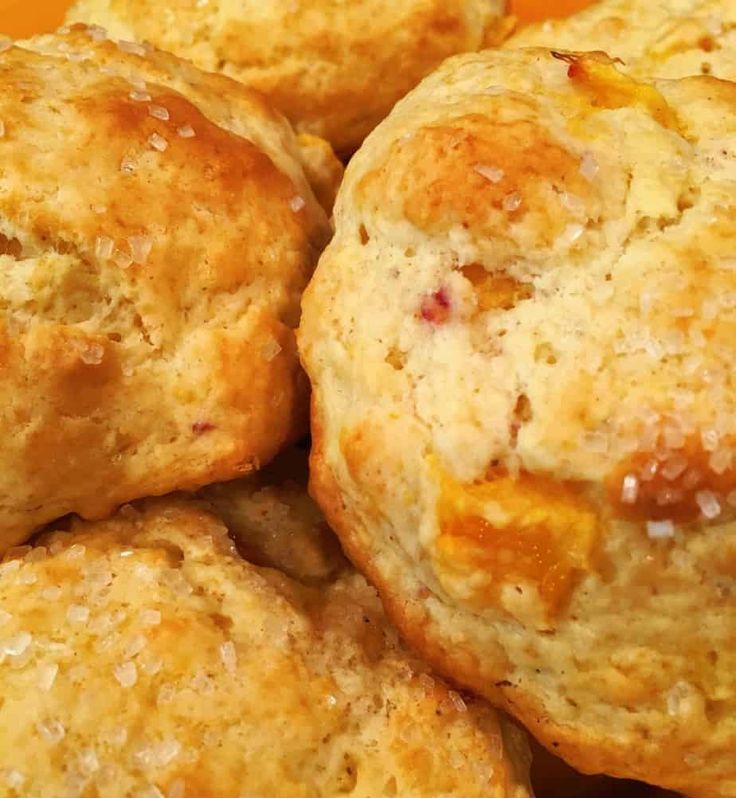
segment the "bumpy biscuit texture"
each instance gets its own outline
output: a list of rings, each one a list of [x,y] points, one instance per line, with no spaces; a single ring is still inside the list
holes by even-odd
[[[0,455],[0,550],[23,539],[37,526],[72,511],[87,517],[102,517],[124,501],[234,477],[268,460],[306,427],[306,384],[297,362],[294,334],[301,294],[330,228],[305,178],[296,139],[285,120],[252,91],[223,76],[205,74],[185,62],[151,48],[104,40],[98,29],[78,26],[65,35],[43,37],[3,49],[0,55],[0,265],[0,421],[4,439]]]
[[[620,68],[637,76],[675,78],[703,74],[736,81],[736,0],[600,0],[584,10],[568,18],[525,27],[507,41],[507,47],[539,46],[578,51],[603,51],[622,60]]]
[[[205,4],[184,0],[162,3],[151,0],[79,0],[69,13],[69,19],[103,24],[115,36],[149,41],[208,70],[221,71],[260,90],[290,119],[298,130],[324,137],[342,154],[350,153],[403,95],[450,54],[478,49],[493,39],[503,5],[502,0],[320,0],[263,0],[246,4],[237,0],[211,0]]]
[[[336,205],[336,232],[304,297],[299,349],[313,385],[312,489],[350,556],[378,586],[391,614],[405,633],[439,668],[508,709],[578,769],[637,778],[694,795],[736,795],[736,522],[736,421],[733,336],[736,329],[736,85],[706,77],[645,83],[624,75],[602,55],[579,57],[542,50],[505,50],[452,58],[397,106],[350,163]]]
[[[73,522],[69,531],[48,532],[36,545],[13,551],[0,567],[0,794],[5,798],[86,796],[168,798],[271,798],[406,796],[410,798],[461,797],[527,798],[528,751],[523,735],[480,699],[464,698],[430,675],[425,665],[407,652],[386,620],[375,591],[351,569],[315,588],[291,579],[271,568],[259,568],[239,558],[221,521],[190,499],[165,498],[123,508],[118,516],[105,522]],[[241,538],[254,534],[249,526],[238,533]]]

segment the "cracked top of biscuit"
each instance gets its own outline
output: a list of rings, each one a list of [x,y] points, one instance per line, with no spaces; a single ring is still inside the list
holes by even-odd
[[[151,42],[210,71],[221,71],[259,90],[288,117],[298,131],[325,137],[341,155],[350,155],[403,95],[451,54],[479,49],[495,40],[504,4],[499,0],[302,0],[295,2],[268,0],[245,4],[231,0],[210,0],[206,4],[179,0],[164,4],[151,0],[77,0],[67,18],[105,25],[112,36]]]
[[[63,33],[1,47],[0,58],[0,380],[0,415],[5,433],[0,470],[0,549],[27,536],[36,526],[73,510],[93,518],[132,498],[234,477],[266,460],[306,429],[306,387],[296,360],[293,329],[299,321],[299,299],[330,227],[308,184],[291,127],[258,94],[225,77],[205,74],[183,61],[148,46],[107,40],[96,29],[79,25]]]

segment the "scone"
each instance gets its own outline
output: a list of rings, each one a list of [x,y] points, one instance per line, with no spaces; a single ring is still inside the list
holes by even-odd
[[[343,156],[356,149],[369,131],[388,114],[393,104],[450,54],[477,49],[494,40],[499,29],[504,0],[292,0],[264,0],[248,3],[226,0],[157,2],[153,0],[77,0],[67,18],[104,25],[117,38],[145,40],[188,59],[204,69],[223,72],[260,90],[292,121],[297,130],[326,138]]]
[[[239,479],[206,487],[198,495],[226,525],[242,555],[250,562],[256,565],[276,568],[293,578],[309,584],[322,584],[333,580],[349,566],[334,533],[327,525],[323,515],[307,493],[308,471],[308,454],[305,449],[290,447],[270,464],[255,474]]]
[[[622,60],[620,67],[634,76],[676,78],[699,74],[707,74],[730,80],[736,80],[736,0],[600,0],[588,8],[566,19],[551,21],[523,28],[506,42],[509,47],[535,46],[574,50],[601,50]]]
[[[298,365],[293,329],[298,324],[300,297],[330,227],[306,180],[294,134],[279,113],[270,110],[258,94],[225,77],[206,74],[178,59],[148,47],[104,40],[98,29],[77,26],[66,35],[41,37],[0,50],[0,423],[5,434],[0,454],[0,550],[25,539],[36,526],[73,511],[90,518],[103,516],[128,499],[198,486],[253,470],[306,431],[307,385]]]
[[[317,199],[325,210],[330,214],[335,200],[337,191],[342,180],[344,170],[342,162],[338,159],[330,144],[320,137],[305,133],[301,133],[297,137],[299,152],[305,175]]]
[[[200,498],[207,502],[227,527],[239,550],[250,563],[277,568],[300,582],[313,585],[323,585],[335,580],[339,575],[345,577],[350,566],[342,554],[335,537],[306,490],[308,467],[306,450],[292,446],[264,469],[251,476],[206,488],[199,493]],[[654,793],[641,785],[600,776],[585,776],[575,771],[531,739],[532,758],[530,780],[536,798],[623,798],[650,798]]]
[[[547,746],[584,771],[636,778],[698,796],[736,795],[736,470],[733,458],[736,435],[736,353],[736,85],[706,77],[646,83],[624,76],[601,54],[583,57],[546,50],[507,50],[452,58],[401,102],[352,159],[336,203],[336,232],[304,297],[299,349],[313,386],[312,488],[350,557],[377,584],[390,613],[408,638],[439,668],[517,715]]]
[[[0,796],[31,798],[84,796],[166,798],[307,798],[399,796],[404,798],[448,796],[527,798],[528,751],[523,735],[481,700],[463,697],[432,677],[425,666],[406,651],[386,621],[375,591],[353,571],[318,589],[301,584],[272,569],[255,567],[238,557],[220,521],[188,499],[155,499],[137,508],[128,505],[114,519],[95,523],[73,522],[70,530],[45,534],[37,545],[16,550],[0,568]]]

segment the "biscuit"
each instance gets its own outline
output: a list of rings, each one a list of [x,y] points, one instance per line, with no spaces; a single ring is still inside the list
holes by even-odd
[[[326,140],[306,133],[300,133],[297,138],[300,156],[305,175],[317,199],[325,210],[330,214],[344,171],[343,166]]]
[[[398,104],[351,161],[335,206],[335,233],[304,296],[299,350],[312,383],[312,489],[351,559],[370,577],[402,632],[436,667],[515,714],[544,744],[581,770],[639,779],[693,795],[736,795],[736,663],[732,642],[736,629],[736,494],[733,330],[736,323],[736,85],[706,77],[644,83],[624,74],[601,54],[581,57],[544,50],[498,50],[452,58]]]
[[[356,796],[529,798],[525,736],[481,700],[462,696],[431,676],[425,665],[406,651],[385,619],[377,595],[354,571],[316,589],[243,561],[234,550],[222,523],[191,500],[168,498],[123,508],[118,516],[104,522],[72,522],[70,530],[47,532],[35,546],[18,549],[0,566],[0,795],[27,798],[74,796],[197,798]]]
[[[242,555],[254,565],[276,568],[296,580],[310,584],[322,584],[333,580],[349,567],[336,537],[327,525],[324,517],[307,493],[308,469],[308,455],[305,449],[291,447],[260,471],[247,477],[206,487],[198,495],[226,525]]]
[[[282,116],[269,108],[258,94],[225,77],[206,74],[177,58],[140,45],[106,41],[97,29],[77,26],[66,34],[40,37],[0,51],[0,336],[0,423],[5,434],[0,455],[0,551],[26,538],[35,527],[70,512],[98,519],[129,499],[191,488],[251,471],[307,430],[307,385],[298,365],[293,329],[298,324],[300,295],[331,229],[306,180],[295,136]]]
[[[504,4],[502,0],[332,0],[265,0],[247,5],[220,0],[198,3],[187,0],[165,3],[147,0],[78,0],[67,18],[104,25],[115,37],[147,41],[190,60],[205,70],[220,71],[262,91],[290,120],[298,131],[325,137],[341,155],[350,154],[401,97],[450,54],[481,48],[495,38]]]
[[[732,0],[600,0],[586,9],[568,18],[525,27],[507,41],[506,46],[515,47],[537,46],[571,50],[603,51],[622,60],[620,67],[634,76],[674,78],[703,74],[736,81],[736,2]]]

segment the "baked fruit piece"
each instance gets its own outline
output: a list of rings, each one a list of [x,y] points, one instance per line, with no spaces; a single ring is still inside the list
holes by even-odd
[[[223,72],[263,91],[300,131],[325,137],[343,156],[356,149],[370,130],[388,114],[393,104],[450,54],[481,48],[501,34],[503,0],[328,0],[267,0],[247,4],[216,0],[205,3],[177,0],[165,4],[151,0],[79,0],[69,13],[68,18],[101,24],[118,38],[145,40],[188,59],[204,69]]]
[[[147,47],[103,40],[98,29],[77,26],[66,35],[42,37],[2,49],[0,62],[0,419],[5,438],[0,455],[0,550],[24,539],[37,526],[72,511],[99,518],[131,498],[196,487],[252,470],[306,431],[307,386],[297,361],[293,329],[299,321],[299,299],[330,228],[303,174],[297,142],[287,123],[254,92],[223,76],[209,75],[176,58]]]
[[[388,610],[406,636],[440,669],[515,714],[548,746],[581,770],[637,778],[694,795],[730,795],[736,791],[736,600],[734,351],[736,207],[736,85],[705,77],[648,83],[626,77],[601,55],[581,57],[542,50],[508,50],[452,58],[397,106],[350,163],[335,208],[336,232],[304,297],[299,350],[313,385],[312,490],[351,558],[378,586]]]
[[[3,701],[0,707],[0,795],[29,797],[68,796],[203,798],[338,796],[484,796],[527,798],[528,751],[523,734],[480,699],[464,698],[430,675],[425,665],[407,652],[386,620],[375,591],[351,569],[315,588],[243,561],[233,547],[222,523],[191,499],[166,498],[126,507],[113,519],[98,523],[72,522],[70,531],[48,533],[34,546],[16,550],[0,568],[0,669]],[[303,534],[292,520],[292,536]]]
[[[510,47],[538,46],[577,50],[600,50],[622,59],[620,68],[634,75],[676,78],[699,74],[707,74],[730,80],[736,80],[736,2],[732,0],[602,0],[568,18],[524,27],[506,43]]]

